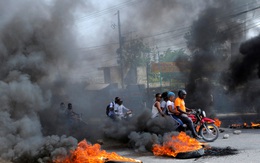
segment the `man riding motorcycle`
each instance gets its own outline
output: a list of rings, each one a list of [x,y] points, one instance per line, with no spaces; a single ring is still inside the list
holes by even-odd
[[[127,117],[129,113],[130,114],[133,112],[131,110],[127,108],[123,105],[123,101],[120,99],[118,102],[118,107],[114,110],[117,117],[117,118],[121,120],[122,119]]]
[[[184,89],[178,91],[178,96],[175,100],[174,105],[175,112],[174,115],[178,118],[185,124],[186,124],[188,129],[192,132],[193,137],[198,139],[202,139],[202,137],[198,135],[196,131],[195,130],[194,125],[192,121],[188,116],[190,114],[189,112],[193,110],[191,109],[190,109],[185,106],[185,102],[184,100],[186,97],[187,93]]]
[[[106,111],[106,115],[110,118],[114,120],[116,120],[116,115],[117,109],[119,105],[120,104],[118,104],[121,99],[119,97],[115,97],[115,100],[113,101],[107,106]]]

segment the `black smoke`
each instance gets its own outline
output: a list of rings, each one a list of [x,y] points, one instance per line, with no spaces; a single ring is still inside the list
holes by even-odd
[[[135,132],[141,132],[139,133],[147,132],[156,134],[161,135],[168,132],[175,131],[177,127],[177,126],[176,122],[172,120],[173,119],[168,116],[162,117],[158,117],[151,119],[151,111],[147,109],[139,113],[134,113],[133,117],[132,117],[128,120],[113,121],[109,119],[105,121],[106,122],[102,125],[105,136],[111,138],[122,141],[126,142],[130,139],[128,137],[130,133]]]
[[[213,109],[215,104],[214,98],[217,91],[221,92],[222,87],[219,87],[219,77],[222,71],[226,68],[228,64],[228,60],[230,55],[228,51],[230,42],[241,37],[235,32],[241,28],[241,27],[236,18],[230,18],[229,15],[232,14],[230,8],[235,5],[234,2],[230,1],[221,2],[213,1],[213,4],[208,4],[208,7],[199,14],[198,19],[194,21],[191,27],[189,32],[185,35],[186,42],[189,49],[191,53],[191,60],[188,61],[188,65],[190,69],[190,73],[188,81],[186,88],[188,93],[187,100],[187,106],[191,108],[200,108],[206,110],[209,114],[213,114]],[[236,30],[233,28],[236,27]]]
[[[73,71],[76,68],[80,69],[81,58],[78,58],[80,52],[77,45],[77,38],[75,28],[75,16],[82,7],[84,8],[85,2],[81,1],[76,2],[68,0],[37,1],[27,0],[20,1],[10,0],[8,1],[0,0],[0,13],[1,17],[0,30],[0,98],[1,106],[0,111],[1,121],[0,125],[1,129],[0,136],[0,157],[7,160],[11,160],[17,162],[29,162],[22,159],[22,156],[29,156],[37,158],[39,162],[49,162],[49,159],[57,157],[59,154],[64,155],[68,154],[69,149],[73,149],[77,143],[77,139],[69,136],[72,135],[78,138],[88,137],[96,139],[102,136],[105,113],[105,106],[101,105],[104,101],[112,98],[102,94],[93,94],[90,92],[87,97],[84,91],[85,87],[73,82],[77,72]],[[83,116],[84,120],[89,120],[87,124],[83,123],[83,127],[74,132],[70,132],[62,125],[57,125],[57,114],[60,102],[64,102],[66,105],[71,102],[75,111],[84,112]],[[160,128],[167,129],[164,119],[152,123],[146,117],[150,118],[149,114],[145,115],[140,114],[130,125],[123,127],[111,124],[117,131],[118,135],[113,135],[110,130],[105,130],[108,134],[120,139],[127,137],[131,130],[135,130],[140,131],[146,128],[148,122],[149,130],[156,132],[161,132]],[[166,10],[158,15],[158,13],[152,12],[152,7],[160,11],[169,3],[176,4],[170,1],[165,1],[162,6],[153,5],[152,2],[145,10],[148,15],[142,14],[146,17],[153,18],[152,14],[157,15],[157,21],[161,20],[162,14],[167,14]],[[150,23],[146,23],[142,20],[135,21],[142,27],[150,26]],[[91,63],[95,58],[100,58],[100,56],[88,59],[87,63]],[[95,35],[95,38],[106,37],[109,32],[106,32],[105,36]],[[94,118],[93,122],[89,119],[89,117]],[[40,155],[44,153],[45,151],[47,155]],[[91,99],[89,96],[95,96]]]
[[[260,35],[250,39],[242,43],[241,44],[239,50],[240,54],[234,57],[235,58],[230,65],[229,68],[222,76],[223,81],[229,94],[235,94],[240,93],[241,97],[241,101],[240,103],[243,108],[244,112],[249,111],[257,111],[259,114],[259,110],[260,105],[258,99],[260,95],[260,87],[259,83],[260,73],[260,51],[259,47],[260,43]]]
[[[10,0],[8,1],[0,0],[0,15],[1,19],[0,28],[0,106],[0,125],[1,129],[0,136],[0,157],[7,160],[11,160],[15,162],[29,162],[22,159],[22,156],[35,156],[38,162],[49,162],[60,155],[67,155],[70,149],[75,148],[78,140],[69,135],[72,135],[79,139],[86,137],[96,139],[102,137],[103,130],[107,136],[117,139],[125,140],[132,131],[140,132],[145,131],[160,134],[174,130],[169,122],[163,119],[150,120],[150,114],[145,111],[143,114],[137,114],[131,123],[124,122],[115,124],[111,121],[107,122],[105,119],[105,106],[102,105],[104,101],[112,98],[100,92],[96,94],[91,92],[86,97],[85,86],[74,83],[76,75],[75,68],[80,69],[81,61],[78,57],[80,52],[76,44],[77,38],[74,25],[75,23],[74,15],[84,6],[85,2],[81,1],[60,0],[42,1],[25,0],[21,1]],[[187,20],[193,19],[193,15],[186,11],[193,10],[195,14],[202,8],[180,0],[174,1],[166,0],[162,3],[153,1],[154,3],[145,2],[139,6],[144,7],[139,18],[138,12],[132,9],[125,22],[135,22],[139,28],[149,31],[160,29],[162,24],[174,25],[172,19],[176,19],[177,23]],[[57,125],[57,112],[60,102],[72,103],[75,110],[80,112],[84,112],[83,116],[84,120],[88,120],[86,124],[83,122],[81,127],[76,131],[69,132],[63,125]],[[88,65],[96,58],[101,59],[100,55],[87,60]],[[192,40],[199,40],[200,35],[196,35]],[[141,142],[138,140],[136,146],[142,146]],[[212,33],[208,31],[208,35],[202,35],[206,37]],[[98,33],[95,38],[102,37]],[[153,135],[149,139],[156,140]],[[199,75],[195,75],[194,78],[202,77]],[[125,23],[129,27],[132,23]],[[143,138],[150,137],[144,134]],[[104,124],[109,126],[104,129]],[[205,28],[208,22],[204,22]],[[107,32],[109,35],[110,40],[111,33]],[[208,49],[202,48],[205,52]],[[108,36],[104,34],[102,38]],[[138,139],[138,135],[133,137]],[[210,17],[206,20],[211,21]],[[154,141],[148,141],[149,144]],[[186,19],[188,15],[190,19]],[[215,30],[214,26],[210,26]]]
[[[239,50],[241,54],[231,63],[230,68],[230,72],[228,85],[231,90],[236,88],[240,86],[242,86],[250,81],[260,78],[260,57],[259,53],[260,51],[259,47],[260,43],[260,35],[256,37],[251,39],[247,41],[242,43]]]
[[[8,1],[0,0],[0,13],[1,17],[0,30],[0,99],[1,106],[0,109],[0,125],[1,129],[0,136],[0,158],[7,160],[18,161],[21,156],[27,153],[31,156],[39,156],[39,152],[48,151],[48,155],[42,157],[54,158],[60,154],[68,154],[70,149],[77,145],[77,139],[63,135],[62,137],[56,135],[48,136],[50,134],[56,134],[47,130],[49,125],[43,122],[54,122],[55,116],[51,110],[55,110],[53,102],[57,99],[57,95],[61,95],[68,84],[70,71],[77,61],[76,38],[73,31],[74,17],[73,13],[81,7],[84,3],[80,1],[76,2],[59,0],[49,1],[34,1],[28,0],[16,1],[12,0]],[[55,129],[56,124],[52,123],[51,126]],[[57,87],[56,83],[62,83]]]

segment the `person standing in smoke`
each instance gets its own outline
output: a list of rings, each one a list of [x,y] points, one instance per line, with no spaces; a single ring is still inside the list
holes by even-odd
[[[191,109],[190,109],[185,106],[185,102],[184,99],[186,98],[187,92],[184,90],[179,90],[178,92],[178,96],[175,100],[174,106],[175,110],[174,115],[178,118],[185,124],[186,124],[189,130],[191,130],[192,134],[194,138],[202,139],[201,136],[199,136],[195,130],[192,120],[188,117],[189,111],[191,111]]]
[[[66,111],[66,108],[64,102],[61,102],[60,104],[59,113],[60,115],[64,115]]]
[[[57,123],[60,124],[64,121],[66,113],[66,108],[64,102],[62,102],[61,101],[60,106],[58,110],[57,117]]]
[[[68,119],[69,125],[72,125],[79,120],[80,120],[80,115],[78,113],[74,112],[72,108],[72,104],[70,103],[68,103],[67,113],[66,114]]]
[[[152,110],[152,114],[151,118],[154,118],[159,116],[160,114],[163,118],[164,116],[164,114],[162,108],[161,110],[161,105],[160,105],[162,97],[160,93],[156,93],[155,97],[156,99],[154,103],[153,102]]]

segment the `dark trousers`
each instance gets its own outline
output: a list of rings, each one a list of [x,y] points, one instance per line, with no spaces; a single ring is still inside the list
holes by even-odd
[[[185,114],[180,114],[182,115],[174,115],[181,120],[184,124],[186,124],[188,129],[191,130],[193,136],[196,137],[197,137],[198,134],[197,133],[195,130],[192,120]]]

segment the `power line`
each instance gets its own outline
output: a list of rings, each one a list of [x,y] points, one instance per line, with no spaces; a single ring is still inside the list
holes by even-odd
[[[111,14],[115,15],[115,11],[120,9],[123,8],[128,7],[136,3],[138,3],[141,1],[133,0],[128,0],[130,1],[126,1],[117,5],[113,6],[109,8],[104,9],[100,11],[93,12],[85,16],[83,16],[79,18],[75,19],[82,22],[78,22],[78,24],[74,24],[79,28],[83,28],[86,29],[86,27],[92,29],[90,28],[94,28],[94,25],[90,26],[91,25],[81,24],[85,22],[83,21],[87,21],[98,17],[103,16],[109,13],[113,13]],[[97,18],[95,21],[95,26],[97,22]],[[103,20],[99,20],[99,22],[103,22]]]
[[[115,43],[110,43],[106,44],[93,46],[89,47],[84,47],[78,48],[84,50],[85,49],[89,49],[87,50],[93,49],[106,47],[112,45],[117,45],[120,43],[118,42],[113,42]]]
[[[250,9],[246,10],[247,11],[242,11],[238,13],[234,14],[228,17],[231,18],[236,17],[242,14],[244,14],[248,12],[256,10],[260,8],[260,6]],[[184,35],[184,33],[181,33],[177,35],[174,37],[178,36],[176,37]],[[237,27],[239,30],[240,26],[241,25],[235,25],[235,27]],[[245,29],[242,31],[246,31],[250,29],[251,29],[250,27],[249,29]],[[236,28],[233,27],[227,29],[229,29],[229,30],[233,28],[234,29]],[[256,26],[252,26],[252,28],[255,27],[258,25],[254,25]],[[249,21],[249,20],[248,18],[245,22]],[[174,38],[173,36],[172,39]],[[174,46],[173,44],[172,46]],[[255,17],[254,18],[255,20]]]
[[[86,19],[90,19],[95,18],[99,16],[101,16],[108,13],[114,12],[119,9],[127,6],[128,7],[130,5],[135,3],[136,2],[138,1],[136,0],[128,0],[130,1],[126,1],[117,5],[104,9],[100,11],[93,12],[85,16],[83,16],[80,18],[77,19],[79,20]]]
[[[165,32],[161,32],[153,35],[143,36],[139,37],[142,39],[146,39],[152,37],[154,37],[166,34],[172,33],[174,32],[184,30],[176,35],[179,36],[180,34],[184,34],[184,31],[186,34],[186,29],[188,32],[188,29],[192,26],[184,26],[173,30],[171,30]],[[230,15],[232,16],[228,16],[228,17],[232,18],[242,14],[246,13],[246,11],[244,11],[234,14]],[[91,47],[83,47],[86,48],[99,48],[99,47],[111,45],[112,44],[105,44],[103,45],[99,45]],[[252,9],[247,10],[247,12],[249,12],[260,8],[260,6],[256,7]],[[116,43],[111,43],[114,44],[118,44],[118,42]]]
[[[182,36],[186,33],[187,33],[189,29],[192,26],[186,26],[184,27],[185,26],[172,30],[161,32],[153,35],[143,36],[139,38],[146,39],[159,36],[171,33],[177,32],[179,32],[172,36],[168,36],[168,35],[164,38],[170,37],[172,39]],[[79,48],[85,50],[86,49],[87,51],[95,49],[103,48],[114,45],[118,45],[119,43],[117,42],[113,42],[115,43],[112,43],[100,45],[89,47]],[[249,9],[245,11],[241,11],[235,14],[233,14],[227,17],[231,18],[235,17],[239,15],[244,14],[248,12],[253,11],[260,8],[260,6],[256,7],[255,7],[251,9]],[[160,40],[162,40],[161,38]]]
[[[174,39],[175,37],[179,37],[184,35],[189,29],[192,26],[187,26],[183,28],[179,28],[172,30],[162,32],[152,35],[144,36],[140,38],[147,39],[148,39],[152,37],[156,37],[171,33],[178,32],[174,36],[170,36],[171,39]],[[240,33],[248,30],[260,25],[260,21],[259,23],[255,23],[250,25],[246,28],[241,30],[239,26],[240,25],[231,26],[231,27],[227,29],[233,31],[237,32],[234,30],[238,30],[237,33]],[[104,48],[108,46],[116,45],[120,44],[117,42],[113,42],[115,43],[112,43],[100,45],[90,47],[86,47],[82,48],[81,49],[93,50],[101,48]],[[260,6],[259,6],[247,10],[238,12],[238,13],[227,16],[229,18],[233,18],[246,13],[249,12],[256,10],[260,8]],[[178,44],[174,43],[176,44],[165,46],[161,46],[158,48],[169,47],[178,46],[178,49],[180,49],[180,47],[184,47],[185,48],[186,43],[180,43]],[[100,62],[103,63],[113,60],[117,59],[117,57],[111,57],[110,59],[103,61]],[[91,72],[87,72],[87,74],[94,73],[98,71],[93,71]],[[169,36],[167,36],[163,38],[167,40]],[[252,18],[251,19],[247,19],[245,20],[246,22],[251,20]],[[96,63],[91,63],[93,64],[88,64],[91,65]],[[260,16],[254,18],[254,19],[259,17]],[[175,50],[173,49],[172,49],[170,50]]]
[[[258,23],[254,23],[247,26],[249,27],[243,29],[237,28],[230,29],[234,31],[230,31],[236,33],[234,34],[239,34],[254,28],[258,26],[260,26],[260,21],[256,22]],[[186,43],[183,43],[179,44],[174,44],[166,46],[161,46],[158,48],[165,47],[170,47],[168,48],[175,46],[180,45],[180,49],[185,48],[186,47]]]
[[[236,17],[243,14],[248,13],[248,12],[256,10],[260,8],[260,6],[247,10],[243,11],[232,15],[229,16],[231,17]]]
[[[228,26],[230,27],[228,28],[224,31],[228,31],[228,30],[233,33],[238,34],[249,30],[258,26],[259,26],[260,21],[256,22],[254,22],[250,24],[247,24],[247,28],[242,28],[241,30],[241,24],[236,24],[232,26]],[[247,19],[243,22],[245,23],[251,21],[253,20],[251,19],[255,19],[260,18],[260,14],[259,14],[257,15],[256,15],[253,17],[249,19]],[[183,45],[187,44],[185,43],[175,45],[177,44],[175,43],[173,44],[172,44],[168,46],[159,46],[162,47],[171,47],[179,45],[182,45],[180,46],[184,47]]]

